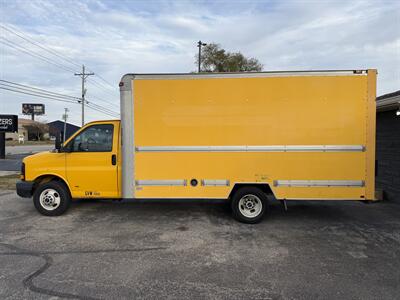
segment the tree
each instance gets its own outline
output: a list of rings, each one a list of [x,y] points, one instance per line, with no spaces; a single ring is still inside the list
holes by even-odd
[[[49,127],[47,124],[35,121],[34,121],[31,123],[23,126],[27,129],[28,133],[28,139],[34,139],[38,141],[43,140],[44,140],[45,136],[49,133]]]
[[[262,70],[263,66],[257,59],[253,58],[246,58],[242,53],[238,52],[228,52],[222,48],[219,44],[214,43],[210,43],[202,48],[201,59],[201,70],[204,72],[239,72],[258,71]],[[196,64],[198,64],[198,56],[196,56]]]

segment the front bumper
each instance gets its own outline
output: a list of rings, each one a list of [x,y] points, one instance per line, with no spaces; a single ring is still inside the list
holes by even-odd
[[[16,189],[17,195],[19,195],[21,197],[28,198],[32,197],[33,192],[33,188],[34,182],[32,181],[17,181],[16,185]]]

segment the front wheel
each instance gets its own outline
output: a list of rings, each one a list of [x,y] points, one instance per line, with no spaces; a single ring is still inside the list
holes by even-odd
[[[231,202],[232,210],[233,217],[240,222],[252,224],[257,223],[261,221],[264,215],[267,210],[268,203],[266,194],[258,188],[254,187],[243,187],[236,191],[232,198]]]
[[[67,188],[63,183],[56,181],[51,181],[41,185],[34,191],[33,200],[35,208],[42,214],[48,216],[57,216],[63,214],[68,208],[71,202],[71,198],[69,192]]]

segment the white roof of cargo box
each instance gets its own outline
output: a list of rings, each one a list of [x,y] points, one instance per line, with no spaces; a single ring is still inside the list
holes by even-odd
[[[147,73],[143,74],[137,73],[132,73],[126,74],[122,77],[121,82],[125,82],[127,80],[138,80],[143,79],[147,80],[156,79],[189,79],[212,78],[250,78],[254,77],[257,78],[261,77],[302,76],[338,76],[361,75],[366,75],[368,72],[368,70],[312,70],[308,71],[278,71],[256,72],[242,72],[236,73],[232,72],[214,73],[209,72],[199,73]]]

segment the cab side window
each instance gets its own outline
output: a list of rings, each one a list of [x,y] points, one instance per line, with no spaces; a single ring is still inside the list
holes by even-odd
[[[112,152],[113,132],[113,124],[100,124],[98,125],[93,125],[87,128],[73,139],[71,142],[71,148],[70,148],[72,152]]]

